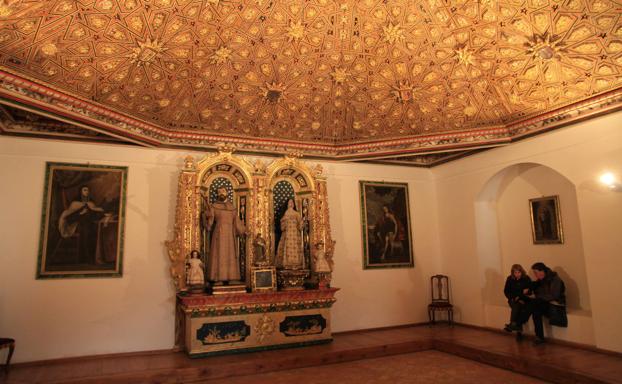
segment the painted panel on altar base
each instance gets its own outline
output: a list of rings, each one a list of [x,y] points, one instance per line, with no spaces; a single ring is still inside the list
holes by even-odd
[[[319,314],[312,314],[314,315],[292,316],[285,317],[284,321],[280,323],[279,328],[280,332],[289,337],[294,336],[300,336],[317,334],[321,334],[326,327],[326,319]]]
[[[197,340],[200,340],[203,345],[209,345],[242,342],[250,335],[250,327],[243,321],[226,321],[228,322],[209,323],[205,323],[197,330],[196,335]]]
[[[37,278],[96,277],[118,277],[122,275],[122,259],[127,173],[127,167],[101,165],[57,163],[47,162],[37,275]]]
[[[301,345],[332,341],[330,312],[329,308],[314,309],[279,312],[271,312],[222,316],[207,316],[203,317],[186,315],[187,329],[191,330],[186,336],[186,347],[190,356],[208,355],[212,353],[222,353],[226,351],[268,349],[283,346]],[[219,336],[223,342],[206,343],[203,330],[211,329],[213,323],[222,330]],[[230,327],[229,332],[221,327]],[[244,328],[248,333],[243,335]],[[229,343],[224,340],[230,338]],[[237,324],[234,328],[232,324]]]

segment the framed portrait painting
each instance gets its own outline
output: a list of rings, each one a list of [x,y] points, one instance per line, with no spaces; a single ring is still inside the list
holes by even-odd
[[[563,234],[559,201],[558,196],[550,196],[546,197],[529,199],[530,207],[531,225],[534,244],[559,244],[563,243]]]
[[[408,189],[408,185],[404,183],[396,183],[365,181],[359,181],[360,191],[363,246],[363,265],[364,269],[381,268],[401,268],[414,266],[413,257]]]
[[[44,194],[37,273],[37,278],[98,277],[118,277],[122,275],[122,259],[127,175],[127,167],[101,165],[57,163],[47,162],[46,166]]]

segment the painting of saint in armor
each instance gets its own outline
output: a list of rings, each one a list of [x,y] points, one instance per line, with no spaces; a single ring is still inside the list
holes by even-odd
[[[57,163],[46,164],[46,174],[37,278],[122,276],[122,253],[127,167]]]
[[[363,265],[365,269],[372,268],[385,268],[414,267],[411,236],[410,215],[407,184],[401,183],[391,183],[364,181],[360,181],[361,209],[363,248]]]
[[[532,230],[533,244],[559,244],[563,243],[563,234],[561,222],[561,215],[559,207],[559,200],[558,196],[550,196],[546,197],[530,199],[530,209]]]

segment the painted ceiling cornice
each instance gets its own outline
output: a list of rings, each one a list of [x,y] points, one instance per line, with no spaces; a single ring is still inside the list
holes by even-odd
[[[622,107],[622,4],[615,0],[490,0],[420,1],[330,0],[288,1],[94,0],[70,1],[0,0],[0,97],[3,104],[53,115],[96,131],[146,146],[214,148],[224,141],[235,144],[242,151],[261,153],[301,152],[308,156],[349,160],[378,159],[497,146]]]

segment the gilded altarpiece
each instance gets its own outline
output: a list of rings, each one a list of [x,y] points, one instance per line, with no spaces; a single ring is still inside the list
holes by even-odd
[[[170,271],[177,293],[176,345],[185,348],[191,357],[234,352],[321,343],[332,340],[330,312],[337,289],[330,287],[334,242],[331,237],[326,183],[321,166],[309,167],[295,156],[288,156],[266,164],[260,160],[251,163],[233,153],[232,148],[222,147],[218,154],[207,156],[197,162],[191,157],[187,157],[179,176],[174,238],[166,243],[171,264]],[[226,190],[227,200],[232,202],[239,220],[245,225],[246,233],[236,238],[236,253],[244,286],[241,291],[227,291],[227,286],[214,288],[209,281],[203,292],[198,293],[186,285],[186,264],[191,250],[199,250],[205,266],[209,264],[210,253],[209,236],[204,217],[205,208],[213,201],[217,189]],[[299,236],[302,261],[298,268],[277,267],[277,253],[281,234],[280,223],[288,202],[300,217]],[[279,284],[258,290],[253,272],[271,270],[278,276]]]

